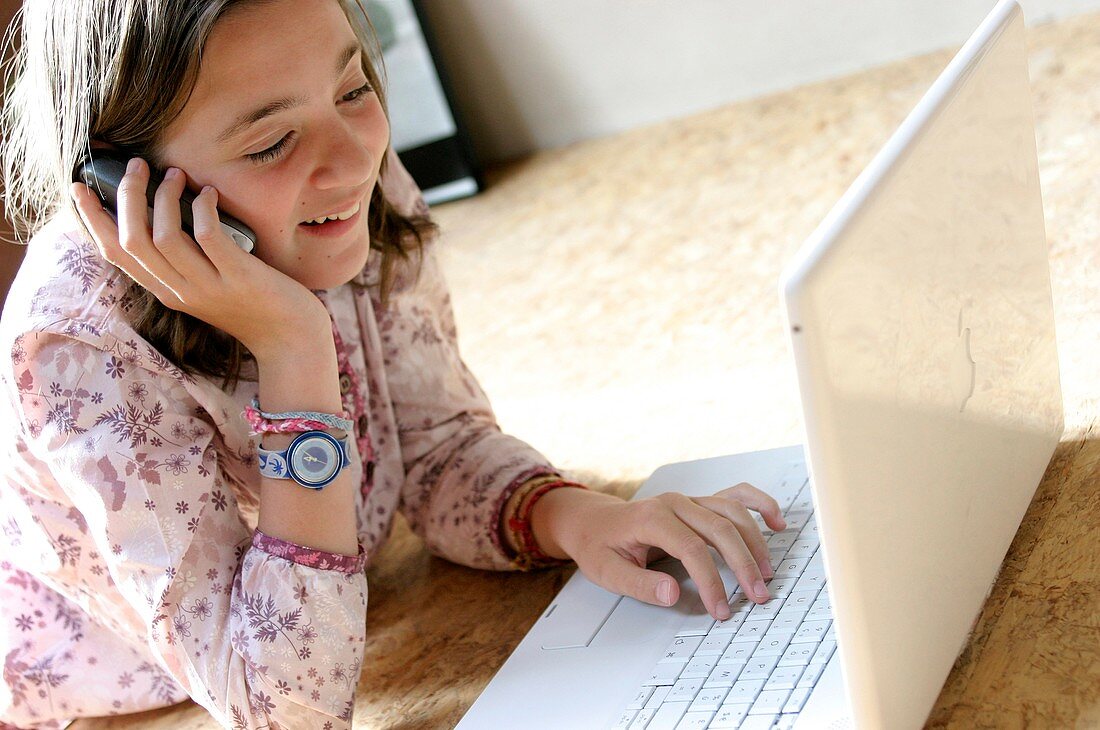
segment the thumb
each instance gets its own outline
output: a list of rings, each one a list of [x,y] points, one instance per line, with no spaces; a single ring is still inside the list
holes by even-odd
[[[660,571],[643,568],[613,552],[607,558],[610,564],[602,570],[598,571],[603,579],[596,582],[608,590],[623,595],[631,597],[643,602],[655,605],[668,606],[675,604],[679,597],[680,589],[678,582],[670,575]]]

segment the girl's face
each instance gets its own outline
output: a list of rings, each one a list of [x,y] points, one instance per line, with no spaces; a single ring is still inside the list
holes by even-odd
[[[196,86],[180,116],[170,126],[160,143],[160,165],[182,168],[197,188],[210,184],[219,191],[219,208],[250,225],[258,239],[254,255],[311,289],[326,289],[348,282],[365,264],[369,253],[368,206],[390,136],[386,117],[361,65],[361,46],[336,0],[279,0],[243,5],[218,20],[205,46]],[[339,214],[342,219],[315,225],[306,221]]]

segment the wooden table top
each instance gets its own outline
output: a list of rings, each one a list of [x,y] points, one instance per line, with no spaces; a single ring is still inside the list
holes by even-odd
[[[781,267],[902,119],[953,54],[948,51],[534,156],[494,170],[485,194],[434,210],[448,238],[443,250],[466,360],[493,400],[502,426],[544,451],[555,463],[596,487],[628,498],[653,469],[664,463],[798,442],[797,400],[780,324],[775,285]],[[1030,30],[1030,55],[1064,392],[1066,431],[1011,548],[969,643],[958,659],[928,720],[928,727],[1100,727],[1100,228],[1100,15],[1089,15]],[[399,517],[390,540],[370,569],[366,651],[355,713],[356,728],[449,728],[456,724],[574,570],[571,566],[527,574],[475,571],[431,556]],[[73,728],[216,728],[202,707],[186,703],[143,715],[77,721]]]

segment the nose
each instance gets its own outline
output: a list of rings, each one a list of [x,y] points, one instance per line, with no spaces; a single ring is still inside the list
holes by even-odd
[[[331,122],[325,134],[317,135],[320,139],[316,165],[312,175],[314,186],[319,189],[345,189],[361,186],[370,178],[372,170],[376,163],[375,155],[345,120],[338,119]]]

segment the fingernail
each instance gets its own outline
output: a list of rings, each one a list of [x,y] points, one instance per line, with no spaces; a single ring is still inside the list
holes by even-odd
[[[127,169],[127,173],[136,173],[140,166],[140,158],[133,158],[128,162]]]
[[[754,586],[754,591],[758,596],[766,600],[771,597],[763,580],[758,580]]]
[[[720,620],[728,620],[731,616],[731,612],[730,607],[726,601],[722,600],[716,603],[715,606],[714,615]]]
[[[180,171],[179,169],[174,167],[169,167],[165,174],[165,179],[175,179],[179,175]]]
[[[787,526],[786,520],[781,517],[779,520],[780,530],[785,530]]]
[[[659,583],[657,591],[657,598],[661,604],[667,606],[671,605],[671,582],[666,580]]]

